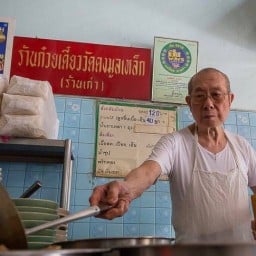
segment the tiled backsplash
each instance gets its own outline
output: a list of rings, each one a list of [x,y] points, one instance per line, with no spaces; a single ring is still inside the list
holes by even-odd
[[[55,100],[58,116],[60,122],[59,133],[59,139],[71,138],[72,142],[72,151],[74,155],[72,181],[71,201],[70,212],[73,213],[83,209],[89,207],[88,199],[94,186],[99,184],[106,183],[112,179],[105,178],[93,177],[93,167],[95,144],[95,133],[96,101],[92,99],[88,99],[77,97],[73,97],[55,96]],[[139,198],[133,201],[128,212],[125,216],[110,221],[99,219],[92,217],[75,221],[69,224],[69,238],[73,239],[103,237],[116,237],[122,236],[126,237],[147,236],[159,236],[170,237],[174,236],[170,221],[171,215],[171,202],[169,192],[169,185],[167,181],[158,181]],[[17,197],[36,180],[41,180],[43,187],[35,193],[31,198],[41,198],[59,201],[62,172],[62,164],[26,163],[15,163],[1,162],[3,181],[11,197]],[[256,113],[252,112],[236,111],[231,112],[225,126],[229,130],[242,135],[256,148]],[[180,107],[178,110],[178,127],[182,128],[194,121],[187,107]]]

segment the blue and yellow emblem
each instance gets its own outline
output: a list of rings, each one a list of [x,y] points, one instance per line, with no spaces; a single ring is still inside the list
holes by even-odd
[[[183,44],[176,42],[171,42],[164,46],[160,54],[160,59],[161,63],[166,70],[171,73],[175,74],[179,74],[183,73],[188,70],[191,64],[192,58],[191,59],[191,54],[188,48]]]

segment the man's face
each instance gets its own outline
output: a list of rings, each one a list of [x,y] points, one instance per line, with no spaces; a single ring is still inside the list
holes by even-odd
[[[219,73],[215,71],[200,72],[193,80],[193,85],[192,89],[191,94],[186,97],[186,101],[198,126],[202,126],[206,128],[215,127],[223,124],[228,116],[230,109],[230,107],[234,97],[234,95],[228,91],[225,78]]]

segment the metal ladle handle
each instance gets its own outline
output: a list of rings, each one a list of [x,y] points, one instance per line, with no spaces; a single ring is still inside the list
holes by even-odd
[[[51,221],[48,222],[25,230],[25,234],[28,235],[29,235],[38,231],[53,227],[55,227],[61,224],[67,223],[72,221],[87,217],[94,216],[98,215],[100,212],[111,208],[110,206],[105,206],[101,207],[97,206],[91,206],[91,207],[73,214]]]

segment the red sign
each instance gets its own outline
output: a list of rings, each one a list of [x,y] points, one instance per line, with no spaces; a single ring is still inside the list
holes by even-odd
[[[21,37],[14,37],[11,70],[11,76],[16,75],[38,80],[45,80],[49,81],[55,94],[62,94],[86,96],[129,99],[148,100],[151,98],[151,49],[129,47],[115,46],[86,43]]]

